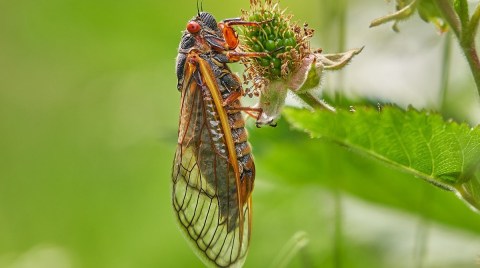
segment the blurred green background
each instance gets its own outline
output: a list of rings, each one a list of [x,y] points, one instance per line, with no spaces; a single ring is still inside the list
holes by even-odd
[[[170,172],[176,144],[179,104],[174,67],[179,39],[187,21],[196,14],[196,1],[122,1],[60,0],[38,1],[0,1],[0,267],[16,268],[141,267],[202,267],[177,228],[170,200]],[[306,135],[290,130],[286,122],[281,121],[278,128],[249,128],[257,166],[252,243],[245,267],[267,267],[281,263],[291,267],[450,267],[473,267],[480,257],[480,218],[451,194],[432,187],[421,181],[351,153],[337,146],[308,140]],[[318,31],[313,44],[335,51],[337,25],[327,22],[336,18],[335,1],[285,1],[281,2],[301,22],[306,21]],[[347,43],[353,47],[365,45],[372,61],[381,56],[375,49],[368,51],[368,42],[383,46],[398,38],[390,29],[382,28],[383,36],[376,43],[367,22],[394,9],[383,2],[369,1],[371,8],[355,2],[349,6],[349,31],[355,32]],[[362,73],[364,79],[353,76],[345,86],[346,92],[370,89],[382,81],[364,74],[370,64],[367,56],[360,56],[351,64],[350,73]],[[241,8],[247,9],[249,1],[224,1],[204,0],[203,7],[219,19],[238,16]],[[417,98],[400,100],[406,103],[431,104],[436,91],[426,91]],[[434,46],[440,49],[441,42],[429,25],[416,21],[422,30],[429,31]],[[397,51],[393,49],[381,53],[392,53],[384,60],[402,66],[396,59]],[[291,242],[291,238],[299,234],[310,242],[305,246]],[[471,86],[470,78],[460,75],[456,83]],[[283,259],[282,249],[293,253],[291,260]],[[325,78],[326,91],[338,85]],[[359,80],[372,82],[363,87]],[[413,53],[422,53],[421,49],[412,48]],[[340,204],[343,210],[334,210]]]

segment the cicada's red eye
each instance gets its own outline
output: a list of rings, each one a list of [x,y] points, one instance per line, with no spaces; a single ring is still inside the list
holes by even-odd
[[[200,31],[201,27],[196,21],[192,21],[188,22],[188,23],[186,28],[188,32],[194,34],[194,33],[198,33]]]

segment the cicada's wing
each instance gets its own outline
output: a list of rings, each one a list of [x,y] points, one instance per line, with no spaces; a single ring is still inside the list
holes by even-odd
[[[187,64],[182,91],[178,145],[174,161],[172,178],[173,182],[172,202],[182,230],[199,256],[208,264],[223,267],[241,266],[247,253],[250,233],[251,209],[250,199],[240,202],[239,191],[237,184],[239,180],[238,167],[236,171],[230,157],[232,153],[226,144],[231,137],[227,137],[217,114],[225,112],[223,107],[217,107],[212,101],[212,90],[219,96],[219,89],[209,87],[204,81],[206,75],[212,75],[211,72],[205,73]],[[215,77],[208,77],[214,81]]]

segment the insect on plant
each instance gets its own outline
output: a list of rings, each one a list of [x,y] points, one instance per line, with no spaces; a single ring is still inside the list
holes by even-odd
[[[176,66],[178,82],[177,88],[181,93],[180,115],[178,137],[178,145],[174,159],[172,178],[173,182],[172,201],[181,229],[199,257],[207,264],[221,267],[242,266],[247,253],[251,231],[252,209],[252,200],[251,195],[254,183],[255,168],[241,111],[261,113],[258,109],[241,107],[239,99],[243,92],[239,78],[231,72],[227,64],[238,61],[245,57],[265,57],[267,52],[241,52],[235,50],[239,43],[238,36],[232,26],[238,25],[256,27],[262,22],[246,22],[239,18],[227,19],[218,23],[210,13],[198,11],[196,16],[188,22],[180,43]]]

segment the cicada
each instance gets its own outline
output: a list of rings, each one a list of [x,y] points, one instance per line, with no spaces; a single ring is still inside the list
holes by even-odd
[[[255,175],[255,169],[244,121],[241,111],[253,111],[252,108],[241,107],[239,99],[243,91],[239,78],[232,72],[226,64],[239,61],[242,57],[262,57],[268,54],[264,52],[247,53],[235,50],[239,43],[238,36],[232,26],[237,25],[257,27],[259,22],[247,22],[238,18],[224,20],[218,23],[212,15],[206,12],[199,12],[196,16],[188,22],[180,43],[176,66],[178,82],[177,88],[181,93],[178,145],[174,160],[172,178],[173,182],[172,201],[181,229],[201,259],[207,264],[219,267],[241,266],[246,258],[251,233],[252,209],[252,193]]]

